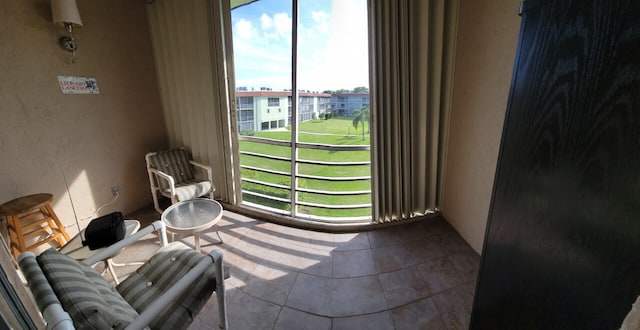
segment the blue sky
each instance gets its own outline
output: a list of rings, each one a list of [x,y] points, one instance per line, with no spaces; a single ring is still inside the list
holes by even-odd
[[[298,89],[317,91],[342,88],[349,89],[360,86],[368,86],[368,56],[366,0],[299,0],[298,57]],[[270,87],[276,90],[291,89],[291,34],[292,28],[291,2],[284,0],[261,0],[232,11],[232,17],[235,73],[237,86],[245,86],[249,88]]]

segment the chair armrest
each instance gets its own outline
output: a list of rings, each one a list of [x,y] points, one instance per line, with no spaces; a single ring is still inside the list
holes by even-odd
[[[175,182],[174,178],[170,175],[157,169],[153,168],[148,168],[148,171],[156,175],[158,179],[162,179],[167,181],[171,191],[171,196],[175,196]]]
[[[196,167],[198,167],[207,171],[208,179],[213,185],[212,176],[212,167],[210,166],[199,163],[192,160],[189,162]]]
[[[212,265],[215,267],[216,287],[215,291],[218,298],[219,322],[221,329],[227,329],[225,292],[224,281],[224,277],[222,263],[223,256],[221,250],[214,250],[208,256],[211,258],[206,258],[201,261],[187,273],[177,282],[141,313],[126,329],[142,329],[150,323],[162,310],[166,305],[167,302],[174,300],[180,295]]]
[[[27,284],[33,296],[40,298],[36,300],[45,322],[48,330],[60,330],[75,329],[69,314],[63,309],[61,303],[55,294],[53,289],[47,280],[38,263],[35,256],[31,251],[27,251],[20,254],[17,260],[19,263],[24,276],[27,280]]]
[[[154,231],[158,232],[163,247],[167,245],[166,225],[161,221],[157,220],[150,225],[145,227],[134,234],[121,240],[90,257],[81,262],[90,266],[98,262],[111,257],[120,252],[123,248],[132,244],[148,234]]]
[[[42,311],[43,317],[47,323],[47,330],[75,330],[72,319],[66,311],[62,307],[62,305],[51,305]]]

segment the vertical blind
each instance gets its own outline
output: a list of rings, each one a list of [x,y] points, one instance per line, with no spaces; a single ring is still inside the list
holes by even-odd
[[[169,141],[171,147],[185,146],[191,150],[195,160],[211,165],[217,190],[215,196],[233,203],[235,199],[233,191],[233,156],[231,150],[232,128],[229,108],[227,60],[227,44],[224,39],[224,29],[229,27],[229,2],[222,0],[159,0],[148,3],[147,16],[155,60],[157,76]]]
[[[372,169],[373,219],[378,223],[410,218],[437,211],[440,204],[450,103],[458,7],[458,1],[436,0],[400,0],[396,1],[370,0],[370,51],[372,142]]]

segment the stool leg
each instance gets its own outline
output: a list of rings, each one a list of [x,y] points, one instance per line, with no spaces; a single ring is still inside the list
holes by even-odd
[[[60,246],[62,246],[71,239],[69,235],[68,235],[61,222],[51,207],[50,203],[46,203],[44,206],[44,213],[48,215],[55,223],[54,227],[51,223],[50,225],[56,236],[56,239]],[[60,237],[60,233],[64,238],[64,242]],[[57,227],[58,234],[55,234],[56,228]]]
[[[45,218],[41,221],[46,221],[46,226],[51,230],[51,234],[60,247],[62,247],[65,243],[65,242],[57,224],[56,224],[51,215],[51,212],[48,210],[47,205],[42,205],[44,206],[39,207],[39,211]]]
[[[23,236],[22,228],[20,224],[19,218],[16,216],[8,216],[7,219],[8,228],[10,239],[11,251],[13,255],[16,259],[21,252],[25,251],[25,244]]]

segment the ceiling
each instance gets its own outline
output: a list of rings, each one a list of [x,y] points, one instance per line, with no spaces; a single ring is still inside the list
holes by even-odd
[[[259,0],[230,0],[230,8],[232,9],[248,4]]]

